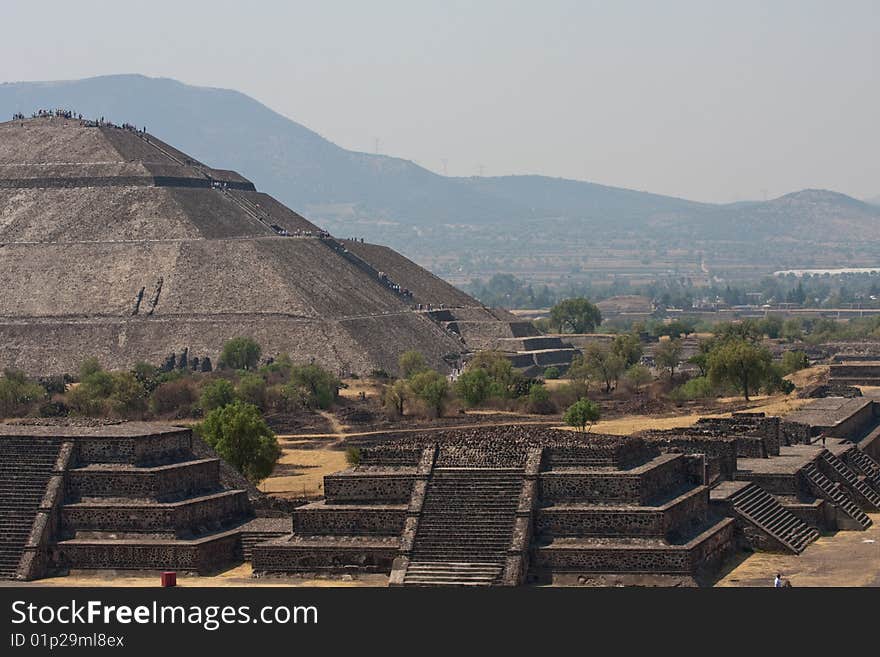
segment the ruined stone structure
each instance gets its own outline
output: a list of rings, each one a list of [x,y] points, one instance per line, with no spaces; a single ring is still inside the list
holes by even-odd
[[[478,302],[388,248],[334,238],[263,192],[236,172],[211,168],[142,131],[106,124],[49,116],[0,123],[0,282],[5,292],[0,299],[0,367],[15,367],[36,375],[72,373],[86,357],[97,356],[106,368],[128,368],[140,359],[157,364],[187,348],[190,357],[217,359],[224,341],[240,335],[256,338],[268,356],[286,352],[297,362],[317,361],[338,373],[365,374],[377,369],[396,372],[399,353],[413,348],[422,352],[433,366],[446,371],[459,353],[484,346],[478,336],[515,337],[511,321],[483,308]],[[449,308],[460,318],[478,314],[480,327],[451,330],[429,312],[437,308]]]
[[[833,422],[841,429],[863,430],[872,416],[870,402],[854,404],[857,400],[839,399],[828,406],[838,414],[824,414],[815,409],[812,416],[799,412],[783,420],[761,414],[736,413],[730,418],[705,418],[688,428],[644,432],[639,435],[664,451],[706,454],[707,478],[712,485],[711,500],[718,511],[736,518],[738,535],[743,543],[757,549],[799,553],[824,530],[867,528],[872,523],[865,512],[880,510],[880,482],[875,475],[880,466],[860,444],[839,438],[827,438],[824,446],[816,438],[819,431],[802,420]]]
[[[215,457],[205,457],[194,454],[194,440],[191,430],[143,422],[95,426],[54,426],[0,425],[0,557],[0,577],[26,579],[41,577],[53,570],[80,569],[169,569],[207,573],[240,560],[252,544],[279,534],[279,522],[251,521],[254,513],[246,492],[221,486],[221,460]]]
[[[495,429],[433,432],[422,438],[409,437],[364,448],[359,466],[325,477],[325,500],[294,510],[294,534],[254,546],[253,561],[255,572],[344,572],[349,569],[390,573],[392,585],[515,585],[534,580],[615,574],[675,576],[694,580],[714,571],[733,548],[733,520],[719,516],[710,508],[703,456],[663,453],[641,439],[594,435],[585,440],[567,432],[521,427]]]

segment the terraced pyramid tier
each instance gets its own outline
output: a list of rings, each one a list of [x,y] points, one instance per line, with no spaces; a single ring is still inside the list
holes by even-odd
[[[191,355],[216,359],[225,341],[241,334],[260,341],[266,354],[289,353],[296,361],[316,361],[338,372],[364,374],[375,369],[396,370],[399,353],[415,348],[423,353],[436,368],[446,369],[448,357],[466,350],[460,336],[427,316],[426,308],[448,307],[469,308],[508,335],[510,324],[484,312],[478,302],[388,248],[337,239],[267,195],[238,173],[211,167],[142,131],[54,116],[0,123],[0,283],[5,291],[0,300],[0,367],[16,367],[40,375],[74,372],[84,358],[98,354],[106,368],[129,367],[139,360],[157,363],[187,347]]]

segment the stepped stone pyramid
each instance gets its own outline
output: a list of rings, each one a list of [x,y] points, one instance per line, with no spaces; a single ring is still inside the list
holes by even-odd
[[[278,534],[252,518],[255,513],[246,490],[224,486],[224,464],[215,456],[198,454],[202,448],[190,429],[150,423],[133,422],[92,425],[0,424],[0,574],[0,578],[35,579],[55,570],[96,569],[176,570],[210,572],[242,560],[252,544]]]
[[[453,356],[469,351],[466,333],[443,325],[428,309],[453,308],[463,317],[479,316],[483,331],[513,338],[510,317],[498,318],[472,298],[388,248],[335,238],[264,193],[238,173],[209,167],[142,130],[52,115],[0,123],[0,308],[0,367],[14,367],[39,375],[74,372],[85,357],[96,355],[107,367],[128,367],[140,360],[159,363],[170,354],[187,348],[191,356],[216,358],[226,340],[239,335],[254,337],[269,355],[288,352],[295,361],[316,361],[340,373],[364,374],[377,368],[395,372],[400,352],[419,349],[435,367],[446,369]]]
[[[517,585],[532,581],[564,582],[579,577],[654,577],[696,582],[712,575],[734,547],[734,519],[713,512],[705,479],[705,460],[702,455],[666,454],[642,439],[600,435],[577,436],[569,432],[520,427],[438,431],[430,435],[387,440],[362,449],[360,465],[324,478],[325,500],[296,508],[293,515],[293,533],[254,546],[252,559],[255,572],[386,572],[392,585],[411,586],[457,585],[466,586]]]

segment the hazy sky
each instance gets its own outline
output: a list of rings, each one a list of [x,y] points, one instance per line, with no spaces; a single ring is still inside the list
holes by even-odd
[[[806,187],[830,188],[859,197],[880,195],[880,0],[581,1],[322,1],[101,2],[85,0],[4,2],[0,16],[0,81],[71,79],[109,73],[139,73],[243,91],[346,148],[381,152],[410,159],[437,172],[460,175],[521,173],[561,176],[710,201],[771,197]]]

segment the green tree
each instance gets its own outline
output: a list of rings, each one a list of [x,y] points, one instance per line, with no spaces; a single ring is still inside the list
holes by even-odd
[[[593,343],[589,345],[584,354],[584,362],[591,374],[591,378],[604,382],[605,392],[610,393],[625,369],[625,360],[609,347]]]
[[[257,374],[244,374],[240,379],[236,393],[238,398],[245,402],[257,406],[261,411],[265,409],[266,399],[266,391],[267,385],[263,377]]]
[[[257,483],[269,476],[281,454],[281,450],[275,435],[266,424],[259,411],[255,406],[241,401],[236,401],[223,407],[213,409],[196,428],[198,433],[222,458],[252,482]]]
[[[641,359],[643,352],[641,343],[637,335],[629,333],[625,334],[621,334],[615,337],[610,350],[622,359],[626,367],[634,365]]]
[[[460,374],[454,385],[456,393],[468,406],[477,406],[485,401],[490,395],[492,388],[492,380],[487,370],[478,367],[476,368],[469,368]]]
[[[633,391],[638,391],[645,385],[651,382],[653,378],[649,369],[643,365],[638,364],[634,364],[626,370],[624,376],[627,384]]]
[[[551,399],[550,393],[545,386],[536,383],[531,385],[529,391],[527,408],[530,413],[547,415],[554,413],[556,409]]]
[[[781,361],[781,367],[782,375],[784,376],[809,367],[809,361],[805,353],[801,351],[787,351],[783,353]]]
[[[681,361],[682,352],[683,350],[681,341],[677,338],[673,338],[668,340],[660,342],[655,349],[654,354],[655,363],[659,367],[668,371],[670,380],[674,379],[675,370]]]
[[[414,396],[423,402],[436,417],[442,416],[449,393],[449,387],[447,379],[439,373],[433,370],[427,370],[414,375],[409,381],[410,387]]]
[[[387,413],[395,417],[401,417],[404,415],[405,405],[410,393],[409,385],[405,380],[400,379],[386,387],[384,397],[384,405]]]
[[[133,372],[117,372],[112,375],[113,385],[110,401],[114,412],[118,415],[126,417],[135,416],[141,416],[147,409],[148,392]]]
[[[221,362],[227,367],[238,370],[251,370],[256,369],[258,363],[261,355],[261,348],[259,344],[251,338],[245,337],[235,337],[225,343],[221,355]]]
[[[550,309],[551,324],[556,327],[559,333],[591,333],[601,324],[601,313],[596,305],[582,297],[563,300]]]
[[[563,419],[566,424],[575,428],[582,433],[586,431],[600,418],[601,414],[600,407],[595,402],[585,399],[580,399],[569,407],[564,414]]]
[[[589,385],[594,375],[586,362],[583,354],[579,354],[573,358],[568,370],[567,375],[574,385],[582,389],[582,394],[587,395],[589,391]]]
[[[803,322],[798,318],[789,318],[783,322],[781,333],[781,337],[788,342],[793,342],[803,339]]]
[[[750,394],[758,389],[771,370],[772,356],[766,348],[755,344],[746,339],[729,339],[720,344],[710,353],[708,361],[708,371],[710,380],[714,385],[723,384],[730,384],[742,392],[746,401],[750,399]]]
[[[550,366],[545,369],[543,375],[545,379],[550,380],[554,380],[559,378],[560,374],[559,368],[555,366]]]
[[[27,414],[35,404],[42,401],[46,396],[46,391],[42,386],[28,379],[24,372],[7,368],[0,382],[0,415],[7,417],[21,416]]]
[[[422,372],[428,369],[426,361],[422,353],[414,350],[410,350],[401,354],[398,360],[399,368],[402,377],[407,379],[418,373]]]
[[[220,378],[209,382],[202,389],[200,399],[200,406],[206,413],[230,404],[235,400],[235,391],[234,387],[230,381],[225,379]]]
[[[305,398],[310,408],[328,409],[336,399],[340,385],[339,379],[330,372],[315,364],[296,366],[292,368],[290,376],[290,383],[300,388],[306,393]]]
[[[96,357],[89,357],[80,365],[79,372],[79,377],[81,381],[91,375],[102,370],[100,363]]]
[[[503,352],[491,350],[484,350],[476,353],[468,362],[465,372],[481,369],[487,373],[490,381],[490,388],[487,396],[492,396],[504,398],[516,397],[522,377],[519,371],[514,369],[511,361]]]

